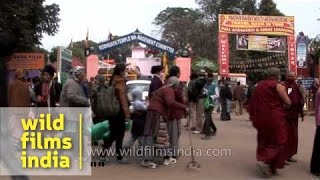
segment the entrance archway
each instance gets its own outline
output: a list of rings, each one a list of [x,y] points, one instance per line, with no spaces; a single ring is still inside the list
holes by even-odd
[[[222,76],[228,76],[229,72],[229,34],[245,34],[251,36],[255,36],[251,39],[256,39],[253,46],[260,49],[262,45],[261,39],[266,39],[263,41],[268,41],[265,44],[265,50],[262,51],[271,52],[276,52],[274,51],[268,50],[269,41],[267,36],[262,35],[282,36],[286,36],[287,41],[288,59],[288,67],[289,71],[293,71],[297,74],[296,47],[295,37],[294,22],[294,17],[290,16],[266,16],[244,15],[223,14],[219,14],[219,74]],[[241,41],[240,45],[247,44]],[[247,46],[247,50],[251,50]]]

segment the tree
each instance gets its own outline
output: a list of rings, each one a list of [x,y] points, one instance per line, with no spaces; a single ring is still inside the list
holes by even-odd
[[[260,4],[259,5],[259,11],[258,9],[259,15],[263,15],[280,16],[284,16],[284,14],[279,11],[281,10],[277,9],[277,4],[272,1],[274,0],[261,0]]]
[[[162,40],[169,42],[169,43],[177,48],[179,45],[177,44],[184,44],[188,42],[189,41],[194,29],[194,24],[201,19],[201,14],[197,11],[195,11],[189,8],[167,8],[159,13],[155,19],[153,23],[158,26],[160,27],[160,31],[162,31]]]
[[[200,7],[200,9],[203,14],[205,21],[206,26],[208,27],[211,35],[206,38],[206,41],[211,41],[206,48],[211,50],[214,54],[213,58],[216,62],[218,58],[218,25],[219,27],[218,16],[220,14],[251,14],[256,15],[256,0],[232,0],[234,1],[226,0],[196,0]],[[247,57],[247,52],[242,52],[236,51],[235,46],[236,39],[234,35],[230,35],[230,59],[233,60],[240,57]]]
[[[220,2],[219,13],[222,14],[241,14],[242,12],[242,4],[243,0],[231,0],[233,1],[227,0],[221,0]]]
[[[57,58],[58,48],[52,48],[49,54],[49,60],[52,64],[53,63],[57,61]]]
[[[86,59],[85,54],[85,42],[83,41],[78,41],[76,42],[71,42],[67,48],[72,51],[72,56],[77,58],[81,59],[82,62],[85,62]],[[98,54],[98,44],[96,42],[89,40],[88,42],[88,46],[90,47],[94,47],[94,52],[92,53],[97,54]]]
[[[214,42],[210,40],[213,38],[213,29],[204,22],[204,17],[200,10],[196,10],[188,8],[167,8],[159,13],[155,19],[153,24],[157,25],[162,33],[162,40],[166,42],[176,49],[182,49],[188,44],[192,47],[194,56],[206,57],[213,60],[216,54],[214,50],[206,47],[214,46]]]
[[[221,14],[240,14],[243,12],[244,2],[248,0],[231,0],[233,1],[227,0],[196,0],[200,7],[200,9],[205,17],[205,19],[216,23],[218,20],[218,15]],[[251,1],[253,0],[249,0]]]
[[[243,0],[242,7],[242,13],[244,14],[253,15],[257,14],[257,11],[256,0],[245,0],[244,2]]]
[[[15,34],[18,41],[17,47],[17,51],[30,51],[37,45],[41,45],[41,39],[43,38],[43,34],[47,34],[51,36],[55,35],[58,31],[59,25],[59,12],[60,10],[58,4],[44,5],[44,0],[32,0],[34,1],[26,0],[11,0],[9,1],[1,0],[0,13],[0,28]]]

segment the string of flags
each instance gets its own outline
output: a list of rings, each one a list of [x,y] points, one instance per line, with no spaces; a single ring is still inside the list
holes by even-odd
[[[274,55],[257,59],[245,59],[234,61],[230,61],[230,67],[231,71],[236,72],[242,73],[251,72],[264,72],[266,68],[273,67],[278,67],[282,70],[285,70],[287,65],[288,57],[285,55],[287,54],[274,54]]]

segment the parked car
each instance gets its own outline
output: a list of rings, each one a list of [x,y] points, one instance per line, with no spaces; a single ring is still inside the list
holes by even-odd
[[[127,81],[126,85],[127,87],[127,91],[128,95],[127,93],[128,99],[131,103],[132,102],[132,98],[131,94],[134,89],[139,89],[141,90],[143,94],[142,95],[142,100],[146,102],[147,104],[147,100],[149,89],[151,82],[150,80],[129,80],[131,81]]]

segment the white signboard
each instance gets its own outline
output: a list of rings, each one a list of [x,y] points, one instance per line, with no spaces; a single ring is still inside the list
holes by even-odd
[[[137,68],[136,67],[141,70],[140,71],[141,75],[146,76],[150,76],[152,75],[150,71],[152,66],[156,66],[161,65],[161,58],[127,58],[126,63],[130,63],[130,65],[128,67],[133,70]]]
[[[68,76],[69,72],[72,68],[72,51],[71,51],[68,49],[60,46],[58,49],[57,61],[57,65],[58,73],[57,71],[58,77],[58,81],[63,84],[67,81]]]
[[[146,57],[145,54],[145,49],[140,47],[136,48],[133,48],[132,51],[132,58],[145,58]]]

